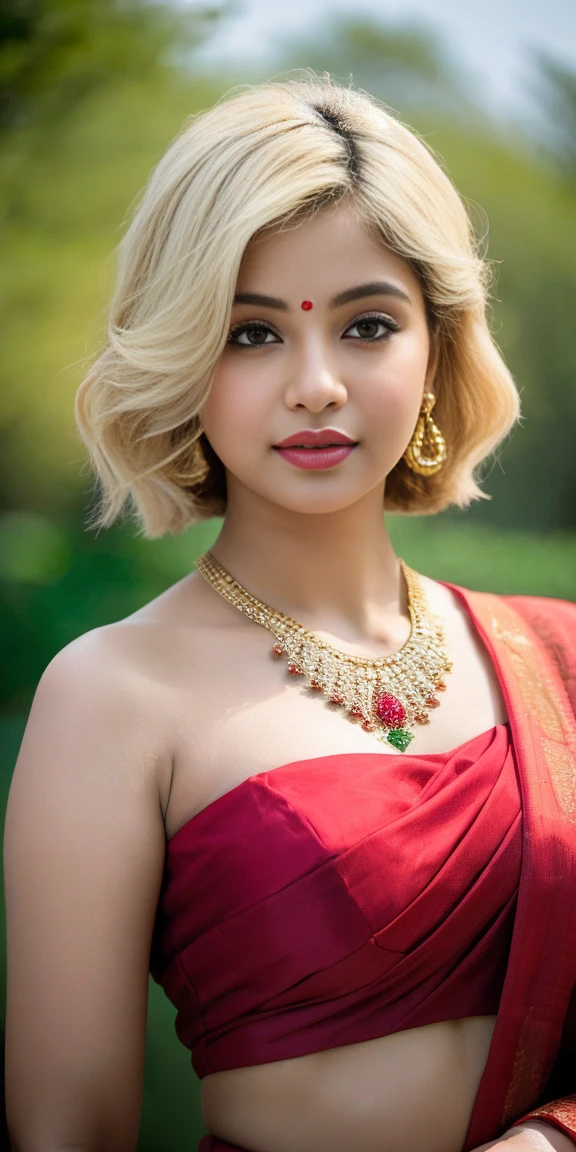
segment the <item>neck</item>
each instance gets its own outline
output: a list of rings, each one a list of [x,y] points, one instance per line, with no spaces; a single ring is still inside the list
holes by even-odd
[[[354,639],[378,639],[390,633],[390,621],[395,620],[394,632],[405,633],[408,616],[405,591],[399,564],[391,544],[383,516],[383,494],[381,486],[349,508],[330,513],[306,514],[279,508],[256,495],[234,488],[230,494],[225,522],[212,551],[217,560],[253,595],[309,627],[336,629]]]

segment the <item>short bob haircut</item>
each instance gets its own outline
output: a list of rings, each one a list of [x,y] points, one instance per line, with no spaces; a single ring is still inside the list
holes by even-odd
[[[434,476],[415,476],[401,458],[386,479],[385,509],[414,515],[432,513],[483,496],[473,472],[509,431],[519,415],[517,388],[489,332],[486,312],[490,265],[483,259],[461,197],[425,143],[369,95],[307,71],[304,78],[265,82],[233,91],[206,112],[190,118],[153,171],[119,246],[118,275],[110,311],[108,344],[89,369],[77,393],[74,414],[100,486],[100,501],[89,526],[109,527],[128,504],[148,539],[180,532],[199,519],[226,514],[226,470],[203,433],[199,416],[228,335],[234,289],[245,248],[257,234],[294,225],[314,212],[347,199],[354,204],[357,217],[415,270],[424,294],[436,359],[434,419],[448,441],[448,461]]]

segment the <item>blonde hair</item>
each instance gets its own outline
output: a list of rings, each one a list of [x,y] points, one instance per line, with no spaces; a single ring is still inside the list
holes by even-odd
[[[348,197],[361,220],[375,230],[386,246],[410,263],[418,275],[425,298],[437,360],[434,417],[448,443],[449,461],[433,477],[414,475],[402,458],[386,478],[385,509],[415,514],[432,513],[482,496],[473,472],[513,426],[520,410],[515,385],[490,333],[485,315],[490,268],[482,257],[461,198],[425,143],[370,96],[309,72],[304,80],[277,81],[246,87],[222,99],[213,109],[189,119],[153,172],[120,245],[116,288],[111,302],[108,345],[91,366],[76,395],[75,419],[101,487],[100,504],[90,524],[107,528],[128,504],[149,539],[183,531],[196,520],[226,513],[225,471],[202,431],[199,415],[228,335],[233,296],[242,256],[251,238]]]

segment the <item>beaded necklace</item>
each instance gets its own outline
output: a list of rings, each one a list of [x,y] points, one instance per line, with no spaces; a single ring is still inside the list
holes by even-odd
[[[430,722],[428,712],[441,704],[435,693],[447,689],[443,677],[453,669],[448,658],[442,623],[430,611],[420,577],[400,559],[400,564],[407,585],[409,609],[412,627],[407,641],[399,650],[385,657],[367,658],[350,655],[335,648],[290,617],[275,610],[250,594],[208,551],[195,562],[198,572],[223,598],[252,620],[268,629],[276,639],[271,649],[275,657],[286,657],[288,674],[304,678],[307,687],[326,695],[332,704],[343,708],[349,716],[362,722],[362,728],[404,752],[415,735],[409,728]]]

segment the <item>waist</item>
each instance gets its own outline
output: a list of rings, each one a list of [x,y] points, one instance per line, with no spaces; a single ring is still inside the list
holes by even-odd
[[[209,1074],[202,1080],[202,1114],[209,1131],[227,1142],[258,1152],[347,1152],[406,1152],[406,1146],[421,1144],[430,1152],[459,1152],[462,1147],[491,1042],[496,1016],[476,1016],[425,1025],[377,1038],[275,1062]]]

